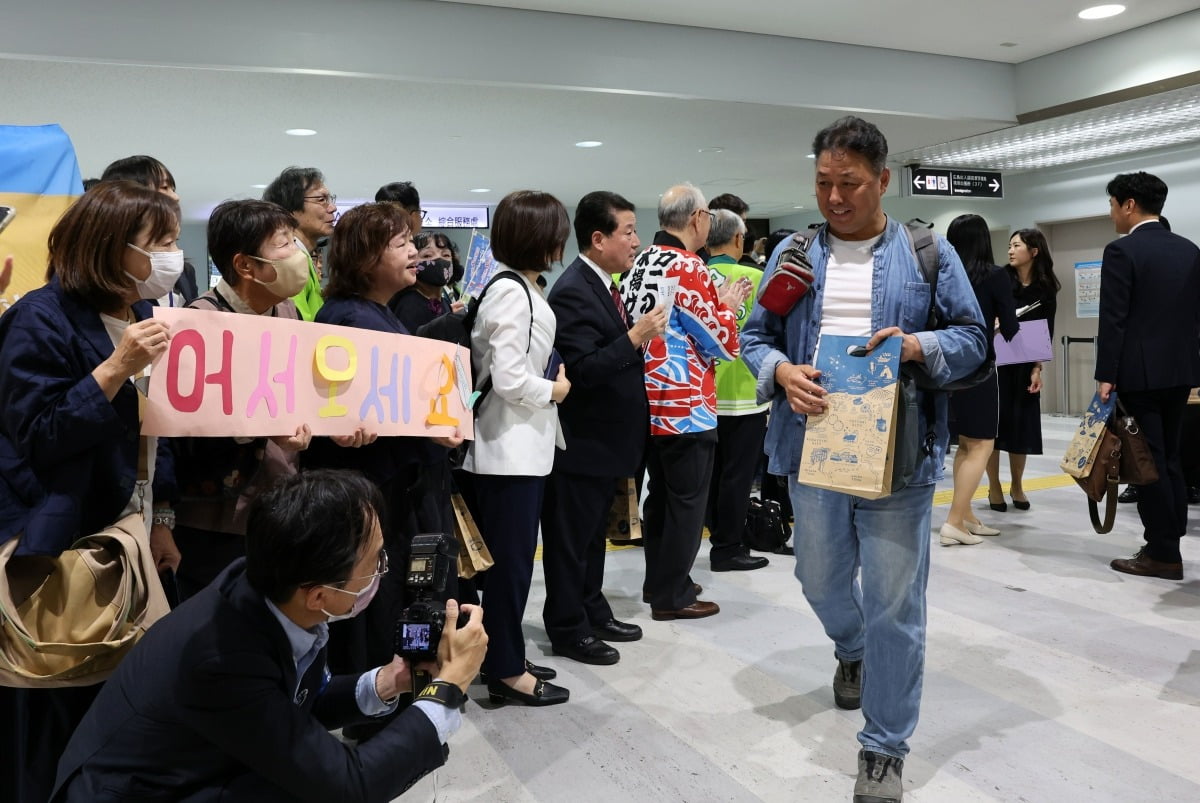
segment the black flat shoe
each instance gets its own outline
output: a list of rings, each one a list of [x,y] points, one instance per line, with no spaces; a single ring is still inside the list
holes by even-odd
[[[994,503],[989,501],[989,506],[991,510],[998,512],[1006,512],[1008,507],[1006,502]]]
[[[569,700],[569,690],[555,685],[542,680],[538,680],[532,694],[526,694],[508,686],[499,680],[488,682],[489,699],[494,704],[503,704],[507,702],[514,702],[534,707],[546,706],[564,703]]]
[[[556,678],[557,674],[556,670],[552,668],[535,665],[526,659],[525,662],[525,671],[532,675],[539,680],[552,680]],[[489,681],[487,674],[480,670],[479,677],[481,682],[486,683]]]
[[[552,668],[535,665],[526,659],[525,664],[525,671],[540,680],[552,680],[556,678],[557,674],[556,670]]]
[[[1029,500],[1018,500],[1014,497],[1012,500],[1014,507],[1018,510],[1029,510],[1031,506]]]

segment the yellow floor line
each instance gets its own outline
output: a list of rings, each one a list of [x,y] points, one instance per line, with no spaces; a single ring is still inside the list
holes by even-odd
[[[1029,492],[1052,489],[1070,486],[1074,484],[1074,480],[1065,474],[1047,476],[1025,479],[1023,483],[1024,489]],[[934,506],[948,505],[952,502],[953,489],[946,489],[935,492],[933,502]],[[985,483],[973,494],[972,499],[977,500],[986,499],[989,494]],[[1008,495],[1010,488],[1009,484],[1003,483],[1004,494]]]

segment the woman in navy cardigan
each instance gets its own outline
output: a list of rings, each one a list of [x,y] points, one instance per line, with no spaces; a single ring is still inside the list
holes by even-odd
[[[50,233],[47,285],[25,295],[0,318],[0,509],[0,542],[20,536],[19,555],[57,555],[82,536],[99,531],[126,514],[141,512],[147,519],[152,553],[160,569],[177,567],[179,559],[169,529],[151,521],[156,443],[140,435],[140,403],[134,383],[168,347],[168,327],[148,317],[152,308],[141,299],[154,298],[172,288],[182,269],[178,204],[161,193],[121,180],[97,185],[66,212]],[[0,689],[0,756],[0,800],[47,800],[60,754],[99,686],[54,689]]]

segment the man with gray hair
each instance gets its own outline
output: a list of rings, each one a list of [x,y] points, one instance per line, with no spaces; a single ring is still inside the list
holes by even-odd
[[[710,534],[710,564],[713,572],[754,570],[767,566],[770,561],[760,556],[751,556],[743,538],[751,488],[762,451],[769,403],[759,403],[756,398],[756,379],[740,358],[732,361],[721,361],[716,367],[717,427],[718,439],[708,498],[707,512]],[[762,276],[762,269],[738,264],[743,252],[746,228],[743,218],[732,209],[716,210],[707,241],[711,278],[718,289],[741,283],[748,294],[746,301],[733,310],[740,330],[749,316],[753,297]]]
[[[658,210],[660,228],[651,246],[640,254],[622,284],[621,293],[631,325],[660,304],[670,309],[665,334],[647,343],[644,354],[645,380],[650,416],[650,437],[647,451],[648,495],[645,503],[643,528],[646,565],[643,599],[650,603],[654,620],[693,619],[711,616],[720,611],[715,603],[697,599],[698,588],[689,575],[700,544],[706,503],[717,439],[714,360],[734,360],[740,351],[734,310],[743,303],[749,290],[743,284],[731,284],[720,297],[702,260],[695,253],[707,240],[713,217],[701,192],[689,183],[670,188],[661,198]]]

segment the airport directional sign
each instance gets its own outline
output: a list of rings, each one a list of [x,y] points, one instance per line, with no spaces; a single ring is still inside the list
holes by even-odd
[[[904,194],[909,196],[924,197],[981,198],[1003,199],[1003,187],[1002,174],[998,171],[992,171],[976,169],[942,168],[930,168],[911,166],[905,169]]]

